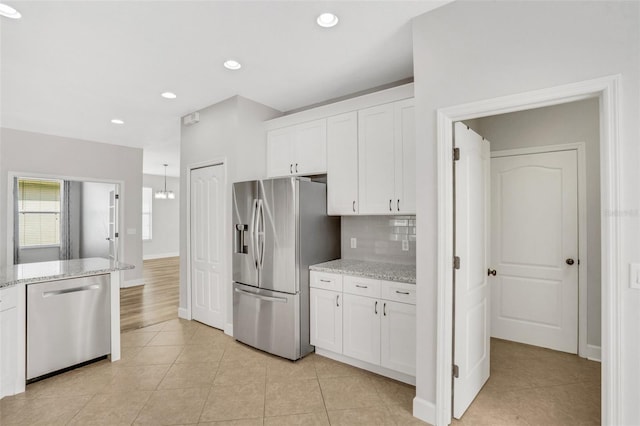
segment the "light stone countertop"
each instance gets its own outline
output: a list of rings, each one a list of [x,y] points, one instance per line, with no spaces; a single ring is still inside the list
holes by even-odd
[[[121,270],[134,269],[133,265],[120,262],[116,262],[103,258],[87,258],[83,259],[78,259],[20,264],[9,266],[0,270],[0,288],[8,287],[20,284],[30,284],[68,278],[74,278],[93,275],[106,274],[115,271]]]
[[[315,271],[344,274],[384,280],[416,284],[416,269],[415,265],[407,265],[347,259],[339,259],[310,266],[309,269]]]

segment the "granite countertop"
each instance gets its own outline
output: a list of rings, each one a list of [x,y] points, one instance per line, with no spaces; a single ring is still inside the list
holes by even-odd
[[[9,266],[0,270],[0,288],[8,287],[20,284],[29,284],[54,280],[104,274],[119,270],[135,269],[133,265],[102,258],[85,258],[60,261],[39,262],[14,265]]]
[[[416,269],[415,265],[407,265],[378,262],[344,259],[335,260],[310,266],[309,270],[344,274],[384,280],[402,282],[416,284]]]

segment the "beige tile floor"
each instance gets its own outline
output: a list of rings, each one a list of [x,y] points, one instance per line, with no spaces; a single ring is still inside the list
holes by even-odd
[[[463,426],[494,426],[543,425],[547,426],[584,425],[599,425],[601,416],[600,377],[600,363],[586,360],[573,355],[518,343],[496,339],[491,340],[491,377],[460,421],[453,421],[454,425]]]
[[[295,363],[272,356],[238,343],[218,330],[191,321],[173,320],[163,323],[122,334],[122,360],[112,363],[106,360],[31,384],[25,393],[0,400],[0,425],[55,425],[59,424],[88,425],[96,424],[123,425],[139,424],[160,425],[194,424],[247,426],[252,425],[425,425],[410,415],[416,388],[312,354]]]
[[[0,425],[72,425],[191,424],[248,426],[325,425],[425,425],[411,416],[411,407],[416,388],[312,354],[295,363],[272,356],[240,344],[217,330],[190,321],[173,320],[122,334],[122,360],[112,364],[105,360],[29,385],[26,393],[0,400]],[[492,377],[461,421],[454,423],[462,425],[540,425],[599,424],[599,365],[573,356],[495,339],[492,343]]]

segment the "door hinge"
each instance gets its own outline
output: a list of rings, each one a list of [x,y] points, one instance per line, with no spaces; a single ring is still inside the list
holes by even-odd
[[[460,257],[456,256],[454,256],[454,260],[453,264],[455,270],[460,269]]]
[[[452,367],[452,375],[454,378],[458,378],[459,376],[459,369],[458,365],[453,364]]]
[[[115,234],[115,238],[118,238],[119,237],[119,233],[117,231]]]
[[[460,160],[460,148],[453,148],[453,160],[456,161]]]
[[[115,194],[115,199],[118,200],[119,198],[119,194]]]

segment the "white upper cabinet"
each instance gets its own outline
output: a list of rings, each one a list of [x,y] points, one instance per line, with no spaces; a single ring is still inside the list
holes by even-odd
[[[393,103],[369,108],[358,112],[359,186],[359,214],[393,214],[395,198],[394,124],[395,116]]]
[[[415,197],[416,185],[415,154],[416,150],[414,100],[408,99],[361,110],[358,114],[358,144],[359,172],[358,176],[359,214],[415,214],[416,208]]]
[[[415,120],[414,99],[409,99],[395,103],[395,135],[394,139],[395,169],[395,179],[396,213],[403,214],[416,214],[416,151]]]
[[[326,118],[270,131],[267,135],[267,177],[273,177],[295,175],[305,175],[322,174],[327,172],[326,135]]]
[[[354,215],[358,213],[359,206],[358,197],[358,112],[351,112],[327,118],[327,192],[328,200],[327,209],[329,215]]]

